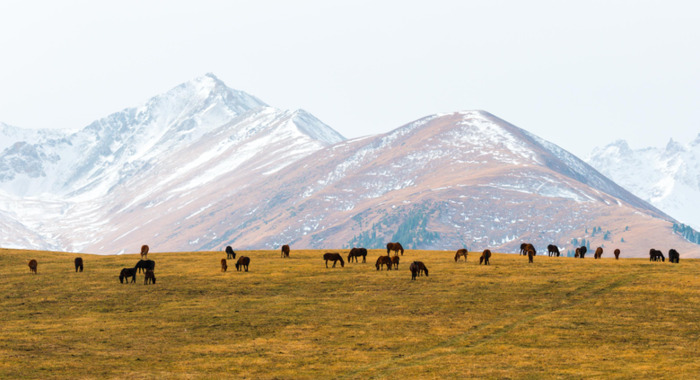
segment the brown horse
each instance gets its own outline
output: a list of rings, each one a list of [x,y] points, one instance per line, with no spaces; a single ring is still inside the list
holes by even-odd
[[[423,273],[424,273],[427,277],[429,273],[427,268],[422,261],[413,261],[409,267],[409,269],[411,272],[412,276],[412,280],[414,280]]]
[[[352,248],[349,253],[348,256],[348,262],[352,262],[353,258],[357,263],[358,261],[358,257],[362,256],[363,260],[363,263],[366,263],[367,249],[365,248]]]
[[[464,257],[466,263],[468,253],[467,249],[459,249],[458,251],[457,249],[454,259],[456,263],[458,261],[460,257]]]
[[[479,262],[480,266],[483,262],[484,265],[490,265],[490,263],[491,251],[487,249],[483,251]]]
[[[399,260],[400,262],[399,256],[393,256],[391,260],[392,260],[392,264],[394,268],[394,269],[398,270],[399,264]]]
[[[142,260],[147,258],[147,255],[149,251],[149,246],[147,245],[142,245],[141,250],[141,254],[140,252],[141,258]]]
[[[34,259],[32,259],[28,261],[28,266],[30,270],[31,273],[37,274],[37,272],[38,262]]]
[[[650,261],[665,261],[665,257],[661,251],[652,248],[649,253],[650,255]]]
[[[323,255],[323,259],[325,260],[326,268],[328,268],[328,261],[333,261],[333,269],[336,265],[338,260],[341,264],[341,267],[344,267],[344,261],[342,257],[339,253],[334,253],[328,252]]]
[[[615,259],[618,260],[619,258],[620,253],[620,249],[615,249],[614,252]]]
[[[392,243],[394,242],[389,242],[391,243],[387,243],[387,255],[389,255],[391,251],[394,251],[395,255],[398,255],[400,250],[402,256],[404,253],[404,249],[400,243],[398,242]]]
[[[234,259],[236,258],[236,254],[233,250],[231,246],[227,246],[225,249],[225,251],[227,254],[227,259]]]
[[[144,283],[146,286],[150,281],[153,285],[154,284],[156,283],[156,279],[153,270],[148,270],[145,272],[145,276]]]
[[[535,251],[529,248],[527,250],[528,261],[529,263],[533,263],[534,261]]]
[[[377,259],[376,264],[376,269],[379,270],[384,265],[386,265],[388,271],[392,269],[392,261],[391,257],[387,255],[388,256],[381,256]]]
[[[221,270],[222,272],[226,272],[227,270],[227,260],[222,258],[221,261]]]
[[[288,258],[290,253],[290,249],[289,245],[283,245],[281,248],[281,257],[283,258],[287,257]]]
[[[670,249],[668,253],[669,261],[669,262],[674,263],[679,263],[680,256],[678,251],[674,249]]]
[[[247,273],[248,271],[248,267],[250,262],[250,258],[245,256],[240,256],[235,266],[237,270],[237,271],[241,271],[243,268]]]
[[[557,246],[553,244],[549,244],[547,248],[548,248],[548,255],[551,257],[555,256],[558,257],[560,256],[560,252]]]
[[[602,257],[603,252],[603,248],[602,247],[598,247],[594,253],[594,259],[601,259]]]
[[[522,243],[520,247],[520,254],[523,255],[528,255],[528,249],[533,251],[534,255],[537,253],[535,248],[532,244],[528,243]]]
[[[83,259],[79,257],[78,257],[74,259],[75,270],[76,272],[80,271],[81,273],[83,270]]]
[[[586,246],[582,246],[580,247],[575,249],[575,257],[578,258],[585,258],[585,253],[586,255],[587,250]]]

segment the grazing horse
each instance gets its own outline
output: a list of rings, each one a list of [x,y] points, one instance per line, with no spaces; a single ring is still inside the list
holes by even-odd
[[[427,276],[428,276],[428,270],[424,263],[420,261],[413,261],[409,267],[409,269],[412,274],[412,280],[414,280],[423,273]]]
[[[376,264],[376,269],[379,270],[384,265],[386,265],[388,271],[392,269],[392,261],[391,257],[388,255],[386,256],[381,256],[377,259]]]
[[[618,260],[619,258],[620,253],[620,249],[615,249],[613,253],[614,253],[615,259]]]
[[[154,284],[156,283],[156,279],[153,270],[147,270],[145,273],[145,277],[144,284],[147,285],[150,281],[153,285]]]
[[[652,248],[649,253],[650,255],[650,261],[665,261],[665,258],[663,254],[660,250],[657,250]]]
[[[454,258],[456,263],[458,261],[460,257],[464,257],[466,263],[468,253],[467,249],[460,249],[456,251],[455,258]]]
[[[557,246],[552,244],[551,244],[547,246],[548,250],[548,255],[551,257],[555,256],[558,257],[560,256],[560,252]]]
[[[528,249],[532,250],[535,256],[537,251],[533,245],[529,243],[522,243],[520,247],[520,254],[523,255],[527,255],[528,253]]]
[[[138,269],[138,272],[144,272],[150,269],[150,270],[154,270],[155,266],[155,262],[152,260],[141,260],[135,265],[134,269]]]
[[[582,246],[578,248],[576,248],[575,253],[575,257],[578,258],[584,258],[587,251],[587,250],[586,246]]]
[[[227,260],[222,258],[221,261],[221,270],[222,272],[226,272],[227,270]]]
[[[141,258],[142,260],[147,258],[147,255],[149,251],[149,246],[147,245],[142,245],[141,250],[141,254],[140,252]]]
[[[78,271],[83,272],[83,259],[80,257],[78,257],[74,259],[75,271],[78,272]]]
[[[394,269],[398,270],[399,264],[399,260],[400,262],[399,256],[393,256],[391,260],[392,260],[392,264],[394,268]]]
[[[227,259],[234,259],[236,258],[236,254],[233,250],[231,246],[227,246],[225,249],[225,251],[227,254]]]
[[[397,255],[398,255],[400,250],[402,256],[404,253],[404,249],[400,243],[398,242],[395,243],[391,242],[387,244],[387,255],[389,255],[390,251],[394,251],[396,256]]]
[[[37,274],[37,272],[38,262],[34,259],[32,259],[28,261],[28,266],[30,270],[31,273]]]
[[[594,259],[601,259],[602,257],[603,252],[603,248],[602,247],[598,247],[594,253]]]
[[[487,249],[483,251],[479,262],[480,266],[483,262],[484,265],[490,265],[490,263],[491,251]]]
[[[533,249],[528,248],[526,251],[527,251],[528,261],[530,263],[534,263],[534,259],[535,253]]]
[[[125,278],[127,280],[126,283],[129,283],[128,278],[132,276],[132,283],[135,283],[135,280],[137,272],[137,268],[135,267],[133,268],[123,268],[120,273],[119,277],[120,283],[124,283]]]
[[[281,256],[282,258],[286,257],[288,258],[290,253],[290,249],[289,245],[283,245],[281,248]]]
[[[672,263],[679,263],[679,257],[680,259],[679,253],[678,251],[674,249],[670,249],[668,253],[669,261]]]
[[[348,256],[348,262],[352,262],[353,258],[356,262],[358,262],[358,258],[360,255],[363,259],[363,263],[366,263],[367,249],[365,248],[352,248],[349,253]]]
[[[241,271],[243,268],[247,273],[248,271],[248,267],[250,262],[250,258],[245,256],[240,256],[235,266],[237,270],[237,271]]]
[[[337,263],[337,261],[340,261],[341,265],[341,267],[344,267],[344,261],[342,257],[339,253],[325,253],[323,256],[324,261],[325,259],[326,268],[328,268],[328,260],[333,261],[333,266],[331,267],[335,267]]]

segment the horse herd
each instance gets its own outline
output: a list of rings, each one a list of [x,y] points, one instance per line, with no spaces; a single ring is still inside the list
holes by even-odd
[[[141,248],[140,259],[134,267],[126,267],[121,269],[119,276],[120,283],[129,283],[129,277],[131,283],[135,283],[136,274],[143,271],[145,275],[144,284],[156,284],[155,269],[155,261],[147,259],[149,246],[144,244]],[[386,245],[387,251],[386,256],[380,256],[375,263],[376,270],[381,270],[385,267],[389,270],[398,270],[400,261],[399,252],[402,257],[405,250],[399,242],[391,242]],[[413,280],[422,275],[428,276],[428,269],[422,261],[414,261],[408,266]],[[354,247],[348,252],[347,262],[359,262],[359,258],[362,257],[362,262],[366,264],[367,249]],[[533,264],[537,251],[532,243],[521,243],[519,255],[528,256],[528,262]],[[339,252],[325,252],[323,258],[327,269],[329,260],[333,262],[332,268],[335,268],[338,261],[343,268],[345,261]],[[227,258],[221,258],[221,272],[227,272],[227,259],[236,259],[236,254],[230,245],[225,248]],[[250,258],[246,256],[240,256],[235,264],[236,270],[248,272]],[[649,252],[650,261],[660,261],[664,262],[666,258],[660,250],[652,248]],[[481,253],[479,264],[490,265],[491,250],[487,249]],[[466,263],[468,254],[467,248],[457,249],[453,260],[457,262],[463,257]],[[671,248],[668,253],[669,263],[679,263],[680,256],[677,250]],[[547,246],[548,257],[560,257],[560,251],[556,245],[551,244]],[[585,246],[575,248],[575,258],[584,258],[589,249]],[[82,257],[76,257],[74,260],[75,272],[83,272],[84,266]],[[27,263],[31,273],[37,274],[38,261],[32,258]],[[282,245],[281,250],[281,258],[290,258],[290,245]],[[597,247],[594,253],[594,259],[601,259],[604,251],[602,247]],[[615,249],[613,253],[616,260],[620,258],[620,249]],[[390,256],[392,251],[395,256]]]

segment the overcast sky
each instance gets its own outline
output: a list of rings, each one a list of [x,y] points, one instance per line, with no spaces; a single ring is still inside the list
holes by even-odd
[[[307,110],[348,138],[388,131],[428,114],[481,108],[584,157],[595,146],[626,138],[633,147],[662,146],[671,138],[688,142],[700,134],[700,2],[696,1],[296,1],[15,1],[1,0],[0,5],[0,121],[23,128],[82,128],[98,118],[138,104],[183,82],[212,71],[230,87],[248,92],[276,108]]]

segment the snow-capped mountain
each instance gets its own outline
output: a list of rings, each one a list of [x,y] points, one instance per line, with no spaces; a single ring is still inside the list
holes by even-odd
[[[697,201],[700,197],[700,134],[694,141],[685,144],[670,140],[665,147],[651,147],[640,149],[631,149],[626,141],[620,140],[603,147],[595,148],[585,160],[602,173],[641,198],[685,224],[700,230],[700,208]]]
[[[0,243],[8,247],[36,248],[108,254],[137,251],[142,244],[149,244],[154,251],[218,250],[230,244],[238,249],[277,248],[282,244],[318,248],[361,246],[378,247],[398,239],[408,248],[516,250],[521,241],[531,241],[541,249],[551,242],[572,249],[572,239],[586,239],[590,244],[621,248],[628,256],[641,256],[651,248],[675,247],[686,257],[700,255],[696,247],[671,232],[672,218],[613,183],[584,162],[560,148],[481,110],[429,116],[384,134],[346,141],[342,136],[305,111],[278,110],[245,93],[230,89],[211,74],[181,85],[140,105],[111,115],[75,132],[25,133],[8,126],[8,135],[18,136],[0,152],[0,223],[6,235]]]

